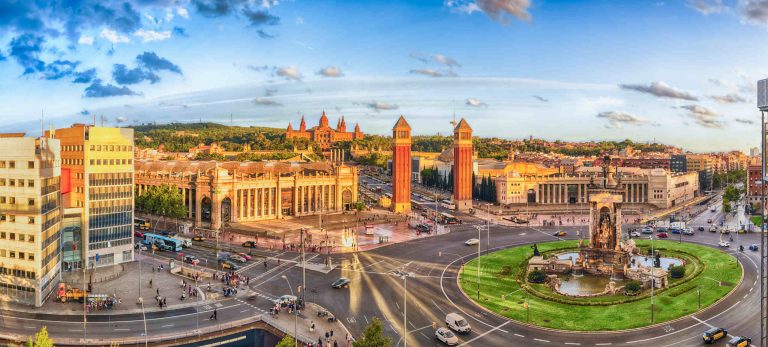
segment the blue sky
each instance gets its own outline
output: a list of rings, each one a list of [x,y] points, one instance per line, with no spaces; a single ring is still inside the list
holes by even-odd
[[[41,111],[45,114],[46,126],[64,127],[102,114],[108,124],[207,120],[240,125],[286,126],[289,120],[296,126],[302,113],[312,125],[325,109],[333,122],[343,113],[349,125],[359,122],[364,132],[387,134],[398,115],[404,114],[418,134],[447,133],[454,113],[469,120],[477,135],[509,138],[534,137],[569,140],[633,139],[639,141],[660,141],[694,151],[744,150],[759,144],[759,114],[754,107],[755,81],[767,77],[765,40],[768,36],[768,0],[612,1],[465,0],[401,1],[204,0],[54,1],[0,1],[0,118],[9,130],[39,131]]]

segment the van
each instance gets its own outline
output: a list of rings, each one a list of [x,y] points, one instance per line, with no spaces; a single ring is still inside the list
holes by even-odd
[[[456,313],[450,313],[446,315],[446,323],[447,327],[459,333],[469,333],[471,330],[469,323],[461,316]]]
[[[722,328],[711,328],[703,333],[703,341],[707,344],[713,344],[714,342],[727,336],[728,333],[726,329]]]
[[[187,248],[192,246],[192,240],[188,238],[179,236],[174,237],[174,238],[180,241],[183,247]]]

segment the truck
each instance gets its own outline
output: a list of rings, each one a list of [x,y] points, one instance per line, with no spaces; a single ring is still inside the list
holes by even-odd
[[[175,239],[181,242],[182,246],[186,248],[192,246],[192,240],[186,237],[178,236],[178,235],[172,238]]]
[[[63,283],[59,283],[57,294],[57,300],[61,302],[66,302],[77,301],[82,303],[87,295],[87,291],[74,287],[68,286]]]

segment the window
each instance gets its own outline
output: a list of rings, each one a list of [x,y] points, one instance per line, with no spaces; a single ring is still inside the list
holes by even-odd
[[[16,234],[14,233],[9,233],[9,240],[16,240]]]
[[[14,251],[10,251],[9,253],[9,257],[12,258],[16,258],[16,252]]]
[[[18,253],[19,255],[19,259],[22,259],[22,261],[25,257],[25,252],[20,252]]]
[[[0,161],[0,168],[6,168],[6,162],[4,161]]]
[[[5,222],[6,220],[6,215],[4,214],[0,214],[0,222]],[[4,235],[4,233],[2,233],[3,237],[1,238],[5,238]]]
[[[31,179],[27,181],[27,185],[28,187],[32,187],[36,186],[34,184],[34,180]]]
[[[16,186],[15,182],[16,183],[15,179],[9,179],[8,182],[9,184],[8,185],[12,187],[15,187]]]
[[[4,197],[0,197],[0,203],[4,204],[5,202],[6,204],[6,197],[2,196]]]
[[[29,198],[28,201],[28,205],[30,206],[34,206],[35,204],[35,199],[31,198]]]
[[[9,215],[9,222],[15,222],[16,220],[15,215]],[[11,235],[13,235],[12,233]]]
[[[24,187],[24,182],[26,182],[22,179],[18,179],[18,186],[20,187]]]
[[[0,178],[0,186],[6,186],[6,179],[2,178]]]
[[[28,224],[35,224],[35,217],[28,217]]]
[[[12,169],[16,168],[15,167],[15,161],[8,161],[8,167]]]
[[[16,202],[15,197],[9,197],[9,203],[11,204],[15,204]]]
[[[17,240],[21,241],[25,241],[25,234],[19,234],[19,239]]]
[[[28,255],[28,260],[33,261],[34,261],[34,255],[35,254],[31,253],[29,254]]]
[[[90,165],[94,165],[95,161],[94,159],[90,159]]]
[[[28,167],[29,169],[33,169],[35,166],[35,162],[33,161],[28,161]]]
[[[0,239],[5,239],[7,238],[6,233],[7,232],[0,232]]]
[[[28,242],[32,243],[33,241],[34,243],[35,239],[34,235],[29,235],[28,238]]]

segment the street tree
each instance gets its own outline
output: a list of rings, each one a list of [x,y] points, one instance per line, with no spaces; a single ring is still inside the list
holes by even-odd
[[[295,342],[293,337],[291,336],[286,334],[283,338],[276,346],[277,347],[293,347],[295,346]]]
[[[54,343],[52,339],[48,335],[47,329],[44,325],[39,332],[35,334],[34,340],[30,337],[27,341],[25,347],[54,347]]]
[[[187,216],[187,209],[184,203],[184,199],[182,195],[176,187],[169,185],[163,185],[159,186],[151,186],[136,198],[136,208],[141,211],[160,217],[181,218]]]
[[[392,346],[392,338],[383,336],[383,326],[381,322],[378,318],[374,317],[371,322],[367,325],[361,338],[354,341],[352,345],[354,347],[387,347]]]

